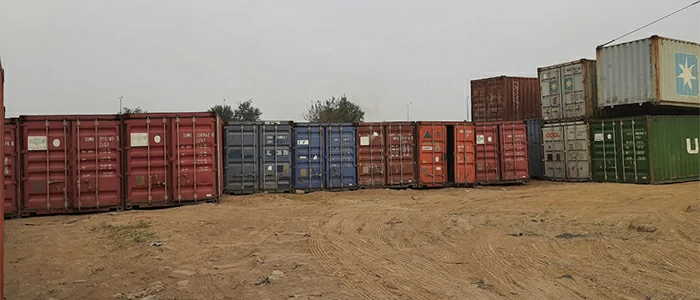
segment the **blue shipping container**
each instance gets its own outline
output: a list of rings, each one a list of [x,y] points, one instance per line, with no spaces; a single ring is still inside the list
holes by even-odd
[[[536,178],[541,179],[544,175],[543,148],[542,128],[543,124],[543,119],[530,119],[526,120],[527,128],[527,132],[529,168],[529,173],[531,178]]]
[[[263,191],[270,192],[289,192],[292,188],[292,121],[284,122],[240,122],[230,123],[225,129],[226,135],[225,148],[226,156],[225,166],[226,180],[226,192],[234,194],[250,194]]]
[[[356,153],[356,129],[353,124],[339,123],[328,124],[324,123],[296,123],[295,128],[294,165],[295,183],[294,188],[309,191],[326,189],[330,190],[353,189],[357,187]]]

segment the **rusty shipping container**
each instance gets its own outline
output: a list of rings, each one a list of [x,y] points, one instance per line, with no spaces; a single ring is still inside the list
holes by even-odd
[[[122,209],[121,168],[121,122],[116,115],[60,115],[58,116],[20,116],[22,169],[21,188],[22,194],[21,215],[35,215],[112,210]]]
[[[124,117],[125,203],[127,209],[138,208],[170,206],[203,202],[217,201],[222,194],[223,185],[222,136],[222,120],[214,113],[202,112],[200,113],[153,113],[128,115]]]
[[[542,114],[541,107],[540,88],[538,78],[501,76],[491,78],[472,80],[471,85],[472,121],[477,122],[512,121],[528,119],[536,119],[541,118]]]
[[[474,184],[475,180],[474,127],[471,123],[463,122],[417,122],[416,127],[418,159],[417,165],[418,173],[418,186],[425,187],[464,186]]]
[[[3,245],[3,247],[0,247],[0,299],[5,299],[4,294],[4,219],[3,217],[0,221],[0,245]],[[0,58],[0,107],[2,107],[2,118],[5,118],[4,92],[4,88],[5,74],[4,69],[2,65],[2,61]],[[4,189],[0,189],[0,199],[4,199]],[[0,209],[0,213],[4,214],[4,204]],[[0,126],[2,126],[2,130],[0,131],[4,132],[4,122],[2,122]],[[4,157],[4,147],[3,147],[0,154]]]
[[[529,180],[527,129],[527,124],[523,121],[516,121],[512,122],[484,122],[475,124],[476,140],[476,182],[480,184],[492,184],[525,182]]]
[[[538,68],[538,74],[540,82],[541,92],[541,111],[543,122],[557,122],[586,120],[597,115],[598,108],[597,103],[596,60],[581,59],[576,61],[545,67]]]
[[[384,123],[378,122],[367,122],[356,124],[357,132],[357,174],[358,186],[364,188],[383,188],[386,184],[386,162],[385,158],[386,144]]]
[[[14,118],[10,119],[5,119],[4,124],[4,217],[16,217],[19,213],[19,202],[18,202],[20,190],[19,177],[19,152],[19,136],[18,119]]]
[[[648,104],[656,106],[685,107],[700,108],[700,99],[698,70],[700,53],[700,44],[694,42],[684,41],[656,36],[652,37],[610,46],[598,47],[596,52],[598,64],[597,72],[598,92],[598,107],[603,108],[622,106],[630,106]]]
[[[358,186],[366,188],[393,187],[398,188],[415,186],[416,182],[415,161],[414,157],[415,147],[415,124],[411,122],[377,122],[371,123],[357,123],[358,161]]]

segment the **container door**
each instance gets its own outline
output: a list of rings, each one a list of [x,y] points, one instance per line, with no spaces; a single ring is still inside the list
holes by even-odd
[[[584,65],[581,63],[576,63],[578,64],[569,65],[562,68],[563,73],[562,77],[563,103],[563,118],[570,119],[581,119],[586,117],[586,94]]]
[[[564,125],[560,124],[554,124],[552,125],[547,125],[542,128],[542,134],[544,141],[544,168],[545,166],[544,177],[559,180],[564,180],[566,177],[565,152]]]
[[[72,185],[71,174],[70,142],[71,126],[69,121],[47,121],[30,121],[23,123],[23,143],[24,147],[22,150],[23,160],[23,210],[28,211],[50,211],[71,210]]]
[[[648,183],[652,181],[650,161],[648,155],[648,135],[646,119],[641,118],[637,119],[623,119],[619,121],[620,134],[619,138],[620,150],[619,156],[621,156],[622,168],[620,169],[623,182],[636,183]]]
[[[164,118],[127,119],[125,123],[126,127],[126,164],[126,206],[135,205],[164,205],[172,202],[172,196],[169,189],[170,183],[170,170],[168,156],[170,139],[169,128],[170,124],[168,119]]]
[[[588,124],[570,124],[565,126],[566,152],[566,163],[567,171],[566,178],[570,180],[579,181],[590,180],[590,148]]]
[[[438,123],[422,123],[418,128],[417,133],[419,136],[419,159],[420,183],[425,186],[444,186],[447,179],[445,162],[446,156],[446,128],[444,124]]]
[[[384,151],[385,147],[384,128],[383,124],[379,123],[362,123],[356,128],[359,140],[358,153],[358,185],[366,187],[383,187],[385,183],[385,158]]]
[[[356,168],[356,133],[355,128],[349,125],[328,125],[326,138],[328,147],[326,160],[327,166],[327,179],[326,186],[330,189],[343,189],[352,188],[357,185]]]
[[[527,132],[525,123],[508,123],[500,125],[500,130],[501,166],[501,181],[518,181],[527,180],[529,177],[527,149]]]
[[[399,187],[405,187],[415,185],[416,181],[415,162],[415,141],[414,137],[415,133],[415,125],[409,124],[389,124],[385,126],[386,132],[387,158],[387,185]]]
[[[324,188],[324,162],[325,148],[324,139],[325,135],[323,126],[317,125],[304,124],[295,126],[295,138],[296,142],[295,149],[295,188],[306,190],[318,190]]]
[[[595,181],[606,182],[619,182],[618,173],[618,145],[617,140],[618,132],[617,127],[614,121],[600,121],[590,124],[590,130],[593,137],[591,140],[591,155],[592,177]]]
[[[73,178],[76,178],[72,200],[74,209],[78,210],[89,209],[97,209],[107,207],[121,207],[121,144],[119,139],[121,132],[120,122],[115,120],[79,119],[74,121],[73,132],[73,148],[76,166],[73,170]]]
[[[528,142],[529,169],[531,178],[542,178],[544,175],[543,142],[542,137],[542,119],[531,119],[527,120]]]
[[[207,199],[215,199],[219,198],[218,183],[217,155],[218,139],[218,123],[216,117],[202,117],[198,118],[193,117],[176,117],[170,121],[175,123],[171,127],[173,147],[173,177],[172,186],[174,190],[173,197],[176,202],[189,201],[195,201]]]
[[[462,185],[472,184],[476,182],[475,167],[475,139],[474,128],[472,125],[464,124],[459,124],[455,126],[455,132],[454,136],[455,140],[455,151],[454,155],[455,159],[454,165],[455,175],[455,184]]]
[[[499,155],[498,132],[498,126],[491,124],[477,124],[475,127],[476,136],[475,141],[476,147],[475,145],[476,152],[475,156],[476,160],[476,182],[483,183],[496,182],[500,181],[500,164],[501,156]]]
[[[561,74],[561,68],[554,68],[547,70],[541,71],[539,75],[541,91],[541,102],[542,118],[545,120],[558,120],[562,118]]]
[[[4,133],[4,198],[4,215],[13,215],[18,213],[18,199],[19,185],[18,178],[19,172],[18,147],[18,128],[16,123],[12,122],[5,122]]]
[[[262,149],[261,162],[262,172],[261,170],[260,184],[262,189],[269,192],[286,192],[291,190],[292,184],[292,156],[291,152],[292,140],[292,128],[290,124],[264,124],[259,126]]]
[[[226,127],[226,168],[225,172],[226,180],[226,190],[230,193],[239,194],[254,193],[260,190],[258,176],[259,161],[258,157],[259,145],[258,126],[251,124],[235,124]]]

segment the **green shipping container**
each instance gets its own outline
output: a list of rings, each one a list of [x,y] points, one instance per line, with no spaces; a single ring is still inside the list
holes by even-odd
[[[592,172],[593,180],[603,182],[645,183],[657,184],[700,180],[700,116],[644,116],[640,117],[600,120],[590,121]]]

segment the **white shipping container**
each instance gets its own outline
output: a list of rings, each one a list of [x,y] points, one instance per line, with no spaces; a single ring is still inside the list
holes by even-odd
[[[547,124],[542,127],[544,150],[544,178],[548,179],[566,181],[588,181],[591,177],[591,163],[590,148],[589,125],[582,121],[577,122],[571,122]]]
[[[616,45],[597,48],[597,55],[598,107],[601,108],[621,105],[649,103],[659,105],[693,107],[700,107],[700,95],[698,85],[698,57],[700,57],[700,44],[655,36],[648,38]]]
[[[587,119],[594,116],[597,110],[596,73],[596,60],[581,59],[576,61],[538,68],[538,75],[540,82],[542,118],[546,122],[553,122],[574,121]]]

